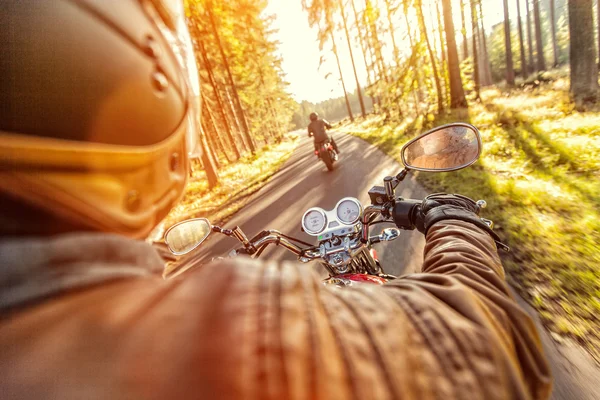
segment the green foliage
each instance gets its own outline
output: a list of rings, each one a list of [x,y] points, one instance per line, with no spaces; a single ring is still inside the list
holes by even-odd
[[[469,110],[459,110],[432,118],[432,122],[420,120],[404,121],[393,127],[378,120],[348,127],[351,132],[373,143],[398,159],[400,145],[416,134],[432,126],[457,121],[471,122],[480,128],[484,145],[481,161],[459,172],[432,174],[420,173],[417,178],[432,191],[447,191],[456,192],[478,199],[483,198],[489,203],[483,215],[496,221],[496,230],[513,251],[502,256],[511,279],[539,311],[545,324],[553,331],[569,336],[588,347],[596,357],[600,357],[600,326],[597,316],[600,311],[600,182],[597,175],[600,168],[600,115],[596,112],[575,112],[568,96],[568,82],[563,78],[547,82],[540,82],[538,87],[526,86],[522,89],[504,93],[494,88],[482,91],[482,102],[473,104]],[[556,74],[547,74],[548,79]]]
[[[196,46],[197,57],[201,76],[204,107],[210,111],[215,128],[208,131],[213,142],[219,141],[229,146],[222,146],[222,158],[232,159],[233,147],[244,149],[248,146],[247,136],[243,136],[245,119],[249,127],[250,136],[254,142],[265,144],[280,139],[287,131],[295,106],[294,102],[286,91],[287,86],[281,66],[281,59],[276,54],[278,43],[271,38],[273,17],[262,15],[267,4],[267,0],[185,0],[186,12],[193,40]],[[201,46],[205,49],[208,65],[201,56]],[[214,86],[209,80],[209,66],[214,79]],[[229,79],[228,68],[232,72],[233,88]],[[239,96],[241,108],[235,102],[236,92]],[[232,130],[232,138],[226,134],[228,130]],[[210,23],[213,16],[214,26]]]

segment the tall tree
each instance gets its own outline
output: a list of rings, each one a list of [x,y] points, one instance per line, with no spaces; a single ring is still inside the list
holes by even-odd
[[[373,52],[374,57],[379,69],[379,75],[380,79],[389,80],[383,57],[382,50],[383,42],[379,39],[379,35],[377,25],[377,20],[379,15],[379,11],[376,7],[374,8],[370,0],[365,0],[365,9],[363,13],[367,33],[367,37],[370,43],[370,46]]]
[[[515,78],[513,62],[512,55],[511,34],[509,13],[508,6],[508,0],[503,0],[504,16],[504,24],[505,42],[506,64],[506,82],[508,86],[514,86],[515,82]]]
[[[594,102],[598,100],[598,68],[596,62],[596,51],[594,37],[593,10],[593,0],[568,0],[568,6],[570,39],[571,41],[570,54],[571,72],[570,70],[571,84],[570,91],[575,101],[580,105],[587,102]]]
[[[347,39],[348,48],[352,66],[355,78],[357,90],[357,93],[361,110],[362,117],[366,117],[366,112],[363,99],[361,88],[356,69],[350,37],[349,31],[343,3],[342,0],[339,0],[339,5],[346,37]]]
[[[465,9],[464,11],[465,6],[464,1],[466,0],[460,0],[460,8],[462,27],[461,31],[463,43],[463,59],[467,59],[469,56],[468,45],[467,32],[465,14]]]
[[[539,0],[533,0],[533,4],[534,20],[535,30],[537,58],[536,70],[539,72],[546,70],[544,54],[542,38],[542,32]]]
[[[527,30],[528,52],[528,71],[533,72],[535,68],[534,60],[533,55],[533,51],[532,28],[532,21],[530,9],[530,0],[525,0],[526,8]]]
[[[473,65],[473,74],[474,88],[476,96],[476,100],[480,98],[480,71],[478,49],[477,43],[479,35],[479,24],[477,20],[476,0],[470,0],[471,15],[472,31],[472,43]]]
[[[207,71],[209,82],[213,90],[214,96],[218,105],[218,110],[221,116],[230,145],[234,152],[236,160],[240,158],[241,155],[233,135],[229,122],[225,113],[225,107],[217,86],[214,76],[212,67],[207,55],[204,45],[202,40],[197,40],[201,56],[202,56],[204,67]]]
[[[340,79],[344,93],[348,114],[351,120],[354,121],[354,118],[345,85],[344,81],[340,62],[336,44],[334,35],[332,30],[330,32],[332,44],[332,47],[336,60],[340,77]]]
[[[552,42],[553,54],[554,58],[553,67],[557,67],[559,63],[558,58],[558,50],[556,34],[556,28],[555,5],[555,0],[549,0],[550,15],[550,19],[551,31]]]
[[[598,63],[600,69],[600,5],[597,5],[597,17],[598,27],[597,31],[598,35],[598,54],[599,58]]]
[[[521,14],[520,1],[516,0],[517,8],[518,29],[519,37],[520,52],[521,66],[521,74],[525,80],[528,76],[528,68],[527,61],[525,57],[525,53],[524,38],[522,24]]]
[[[207,11],[213,31],[214,36],[216,40],[228,78],[233,94],[234,101],[240,117],[244,136],[253,155],[256,151],[256,147],[253,139],[250,134],[250,130],[248,124],[244,110],[242,107],[237,88],[231,70],[228,59],[225,53],[216,24],[213,12],[213,7],[212,0],[207,0]]]
[[[465,95],[461,76],[457,49],[455,39],[455,34],[450,0],[442,0],[442,4],[444,17],[444,23],[448,53],[448,66],[450,81],[451,108],[462,108],[467,107],[467,103]]]
[[[483,21],[484,21],[483,14],[482,5],[482,1],[478,0],[479,10],[479,23],[481,46],[482,50],[481,54],[480,63],[480,72],[483,77],[480,82],[481,86],[488,86],[493,83],[487,45],[487,38]]]
[[[350,0],[355,20],[355,25],[358,33],[358,37],[364,62],[367,75],[367,87],[371,87],[372,84],[371,75],[372,70],[369,67],[367,59],[367,51],[365,48],[365,42],[360,23],[354,0]],[[375,102],[374,96],[370,95],[371,103],[374,106]]]
[[[387,17],[388,21],[389,31],[391,38],[393,49],[394,60],[398,65],[399,61],[399,52],[397,44],[395,38],[395,33],[396,29],[394,27],[392,19],[393,13],[396,10],[393,10],[389,0],[383,0],[385,1]]]
[[[429,54],[431,64],[433,72],[433,75],[437,93],[438,112],[443,112],[445,108],[444,105],[443,95],[441,87],[440,79],[437,68],[435,56],[427,34],[427,29],[424,18],[423,11],[422,0],[415,0],[415,7],[422,37],[426,44],[427,50]]]

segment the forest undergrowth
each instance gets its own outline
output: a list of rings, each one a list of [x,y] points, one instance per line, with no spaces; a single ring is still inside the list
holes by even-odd
[[[556,340],[572,339],[587,347],[596,359],[600,360],[600,209],[600,110],[577,112],[568,96],[568,79],[560,78],[547,82],[539,82],[509,91],[493,87],[481,91],[481,102],[471,101],[469,109],[456,110],[450,113],[387,124],[376,116],[347,125],[343,129],[372,143],[400,161],[400,147],[408,140],[431,127],[463,120],[480,128],[484,145],[480,161],[465,170],[448,173],[419,173],[418,180],[430,190],[460,193],[476,199],[484,199],[489,203],[483,215],[495,221],[495,229],[513,251],[502,255],[509,280],[538,311],[543,322]]]

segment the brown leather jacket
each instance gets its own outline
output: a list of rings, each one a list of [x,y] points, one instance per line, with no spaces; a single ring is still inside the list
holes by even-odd
[[[428,233],[423,273],[407,276],[383,286],[367,285],[350,288],[323,287],[310,268],[301,265],[262,263],[240,260],[210,264],[167,282],[151,271],[162,267],[159,258],[147,244],[106,235],[74,235],[47,242],[0,242],[1,271],[0,278],[0,392],[2,398],[119,399],[163,399],[168,398],[239,399],[543,399],[549,396],[552,379],[533,322],[509,295],[495,245],[488,235],[466,222],[448,221],[436,224]]]

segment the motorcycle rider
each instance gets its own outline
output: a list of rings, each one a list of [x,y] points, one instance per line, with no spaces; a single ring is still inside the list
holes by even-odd
[[[309,116],[310,122],[308,126],[308,136],[314,138],[314,144],[315,154],[320,157],[318,150],[319,150],[319,144],[325,141],[329,141],[332,145],[335,151],[335,152],[339,154],[339,150],[336,143],[331,135],[327,134],[326,129],[333,129],[329,122],[324,119],[319,118],[318,113],[312,112]]]
[[[152,246],[134,238],[144,238],[176,202],[183,189],[187,172],[186,137],[196,134],[198,82],[180,3],[157,0],[102,2],[89,0],[3,1],[0,17],[0,41],[3,45],[0,120],[0,384],[3,399],[59,398],[64,399],[264,398],[361,399],[401,398],[524,399],[549,397],[550,373],[533,323],[510,296],[493,239],[480,224],[474,202],[457,196],[433,196],[423,202],[418,227],[426,236],[423,273],[411,275],[382,286],[359,286],[342,290],[323,287],[309,267],[238,259],[212,263],[165,282],[159,274],[164,264]]]

